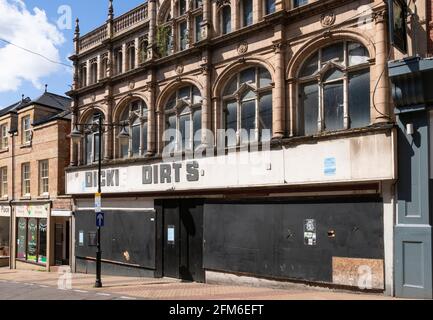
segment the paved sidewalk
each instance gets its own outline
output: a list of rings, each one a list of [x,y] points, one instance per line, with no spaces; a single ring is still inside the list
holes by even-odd
[[[184,282],[174,279],[135,278],[112,276],[102,276],[104,288],[98,289],[92,287],[95,279],[94,275],[80,274],[72,274],[72,291],[89,295],[88,299],[92,300],[96,293],[100,295],[118,297],[124,299],[178,300],[382,300],[391,298],[377,294],[365,294],[310,287],[300,284],[294,284],[287,289],[277,289],[227,285],[215,285]],[[59,274],[36,271],[13,270],[0,268],[0,297],[4,297],[2,290],[6,289],[6,284],[26,284],[31,292],[33,285],[58,289]],[[37,299],[46,299],[41,296]]]

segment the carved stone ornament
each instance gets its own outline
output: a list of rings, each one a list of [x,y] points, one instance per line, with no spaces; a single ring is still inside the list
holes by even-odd
[[[328,27],[332,26],[335,22],[336,21],[336,17],[334,13],[333,12],[329,12],[324,14],[321,16],[321,25],[324,27]]]
[[[94,94],[92,94],[91,97],[90,96],[92,102],[95,102],[96,100],[96,95]]]
[[[129,89],[131,90],[135,88],[135,81],[131,80],[128,85]]]
[[[243,42],[238,45],[238,49],[237,50],[239,54],[244,54],[248,52],[248,43],[244,42]]]
[[[175,69],[176,73],[179,75],[183,73],[184,71],[184,66],[182,64],[178,64]]]

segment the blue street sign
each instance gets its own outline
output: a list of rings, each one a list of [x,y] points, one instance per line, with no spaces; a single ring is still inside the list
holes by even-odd
[[[96,226],[99,227],[104,227],[104,213],[100,212],[96,214]]]

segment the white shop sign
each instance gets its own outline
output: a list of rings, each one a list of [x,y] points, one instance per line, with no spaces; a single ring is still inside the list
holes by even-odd
[[[48,218],[50,210],[50,204],[45,204],[43,205],[19,205],[15,207],[16,213],[16,217],[35,218]]]
[[[0,206],[0,217],[10,217],[11,215],[11,210],[10,206]]]
[[[144,165],[135,165],[104,168],[102,172],[102,193],[155,192],[255,187],[350,182],[390,180],[395,179],[393,140],[393,136],[382,133],[365,136],[323,141],[312,144],[304,144],[266,152],[238,152],[219,157]],[[80,170],[67,173],[67,194],[91,194],[97,192],[98,170]]]

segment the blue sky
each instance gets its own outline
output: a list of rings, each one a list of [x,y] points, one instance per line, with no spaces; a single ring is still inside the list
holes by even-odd
[[[73,37],[76,16],[80,19],[81,34],[84,34],[103,24],[107,18],[108,0],[0,0],[0,38],[25,48],[42,54],[53,60],[70,65],[70,61],[66,58],[73,52]],[[22,94],[31,98],[37,98],[44,91],[44,84],[48,84],[48,91],[63,95],[69,89],[72,82],[72,71],[67,67],[51,63],[38,56],[4,42],[0,41],[0,109],[20,100]],[[114,0],[115,17],[141,4],[147,0]],[[72,14],[72,29],[59,28],[58,22],[67,22],[64,15],[57,13],[62,6],[69,6]]]

